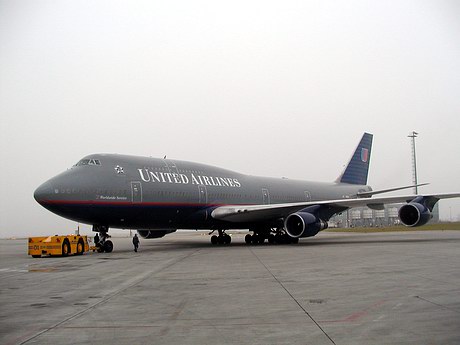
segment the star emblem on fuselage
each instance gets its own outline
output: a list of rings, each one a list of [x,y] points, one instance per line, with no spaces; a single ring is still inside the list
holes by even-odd
[[[124,174],[124,170],[123,167],[122,167],[118,165],[114,168],[118,175],[119,174]]]

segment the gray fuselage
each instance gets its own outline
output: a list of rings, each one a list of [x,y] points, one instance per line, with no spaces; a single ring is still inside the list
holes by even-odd
[[[358,192],[372,190],[369,186],[340,183],[326,183],[276,178],[252,176],[208,165],[184,161],[112,154],[94,154],[86,157],[70,169],[42,184],[35,192],[35,197],[38,202],[51,211],[63,217],[83,223],[128,229],[244,229],[261,225],[224,222],[213,219],[210,215],[214,208],[225,205],[256,205],[344,199],[356,196]],[[322,216],[327,219],[340,210],[334,209]],[[271,219],[265,226],[278,226]]]

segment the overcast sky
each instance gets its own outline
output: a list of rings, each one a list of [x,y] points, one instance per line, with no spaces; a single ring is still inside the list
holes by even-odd
[[[375,189],[411,184],[411,155],[408,134],[413,130],[420,133],[417,143],[419,182],[431,182],[421,192],[460,192],[460,1],[391,1],[214,1],[32,1],[0,0],[0,184],[0,237],[72,232],[76,225],[44,209],[33,198],[33,192],[38,185],[69,167],[89,153],[121,153],[197,161],[256,175],[332,181],[339,175],[365,130],[375,134],[369,182]],[[441,218],[448,219],[460,216],[460,200],[441,201]]]

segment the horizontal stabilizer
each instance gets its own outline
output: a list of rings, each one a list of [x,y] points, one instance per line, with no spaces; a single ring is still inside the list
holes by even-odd
[[[428,185],[430,183],[424,183],[422,184],[412,185],[408,186],[398,187],[387,189],[377,190],[373,191],[359,192],[357,195],[358,198],[363,198],[370,197],[377,194],[385,193],[390,192],[407,189],[416,187]]]

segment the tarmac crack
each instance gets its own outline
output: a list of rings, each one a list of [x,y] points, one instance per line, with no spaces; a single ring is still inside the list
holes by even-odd
[[[249,249],[254,256],[256,257],[259,262],[273,278],[284,290],[290,297],[298,306],[311,320],[321,331],[330,341],[332,344],[336,345],[336,344],[333,340],[327,333],[313,317],[301,304],[292,294],[286,287],[273,273],[263,262],[252,249],[250,246]]]
[[[437,306],[454,312],[460,314],[460,312],[457,310],[446,306],[429,300],[419,296],[413,296],[416,298],[424,301]]]
[[[129,284],[113,292],[106,297],[94,304],[66,318],[55,324],[40,331],[34,335],[23,341],[18,344],[21,345],[25,344],[31,341],[52,330],[53,330],[69,321],[70,321],[79,317],[99,306],[107,302],[113,298],[119,295],[125,291],[141,283],[149,278],[153,275],[161,272],[179,263],[192,256],[202,249],[198,249],[173,261],[157,270],[153,270],[143,274],[141,278],[136,279]]]

